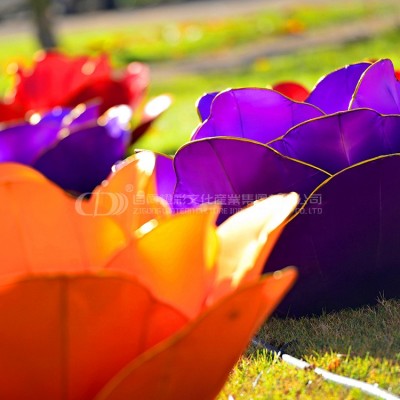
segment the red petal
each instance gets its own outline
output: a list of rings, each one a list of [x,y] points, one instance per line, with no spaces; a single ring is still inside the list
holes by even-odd
[[[274,90],[284,95],[293,100],[297,101],[302,102],[306,100],[309,94],[309,91],[303,86],[295,82],[291,82],[287,81],[289,82],[284,82],[277,84],[273,86],[273,90]]]
[[[90,58],[85,56],[77,57],[69,57],[57,52],[50,52],[46,53],[39,53],[36,64],[32,70],[18,70],[20,80],[16,88],[15,101],[19,104],[23,105],[26,111],[33,110],[37,111],[44,110],[58,106],[66,105],[67,100],[83,86],[100,79],[110,77],[111,71],[108,61],[106,57]]]

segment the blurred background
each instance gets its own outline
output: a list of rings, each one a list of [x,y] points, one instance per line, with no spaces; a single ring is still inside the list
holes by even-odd
[[[222,90],[233,87],[250,86],[266,87],[285,80],[297,81],[311,89],[321,76],[344,65],[366,59],[392,58],[395,64],[400,67],[399,51],[400,37],[400,1],[394,0],[213,0],[0,0],[0,90],[3,95],[11,86],[6,74],[13,63],[29,65],[35,52],[41,48],[56,48],[68,54],[92,54],[109,53],[116,68],[121,68],[133,61],[141,61],[150,64],[152,74],[151,95],[170,93],[174,98],[174,104],[139,143],[139,147],[168,153],[172,153],[189,138],[198,121],[195,106],[196,101],[204,92]]]

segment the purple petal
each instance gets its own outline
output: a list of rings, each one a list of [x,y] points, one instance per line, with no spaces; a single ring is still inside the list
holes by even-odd
[[[371,64],[366,62],[350,65],[326,75],[322,80],[320,80],[310,94],[306,101],[315,105],[328,114],[348,109],[351,99],[360,78],[363,73]]]
[[[196,131],[192,139],[199,139],[211,137],[226,136],[250,139],[263,143],[267,143],[281,136],[289,130],[293,126],[304,121],[323,115],[321,111],[314,106],[309,104],[296,102],[275,91],[267,89],[237,89],[223,92],[216,96],[211,106],[211,112],[210,116]]]
[[[28,122],[24,124],[12,126],[0,131],[0,162],[17,162],[30,165],[48,148],[56,143],[61,122],[61,118],[52,116],[41,120],[36,124],[31,124]]]
[[[254,200],[274,194],[295,191],[304,196],[308,194],[320,183],[329,176],[313,167],[291,159],[283,157],[278,153],[264,145],[239,139],[217,138],[191,142],[179,150],[175,157],[174,165],[177,177],[177,183],[175,193],[175,210],[193,207],[201,203],[218,201],[223,204],[220,221],[226,218]]]
[[[295,265],[299,271],[299,280],[279,309],[282,314],[300,315],[376,302],[378,296],[383,293],[387,297],[400,296],[400,277],[399,270],[400,248],[400,215],[398,207],[400,203],[400,174],[396,173],[400,168],[400,155],[393,155],[377,158],[342,171],[321,185],[310,197],[304,208],[285,228],[267,263],[265,271],[273,271],[282,266]]]
[[[115,110],[103,116],[102,125],[89,127],[71,132],[65,129],[59,132],[66,135],[58,144],[40,157],[33,166],[66,190],[78,193],[90,192],[108,176],[113,165],[124,157],[129,137],[129,132],[127,122],[127,117],[122,109],[120,114]]]
[[[172,208],[173,203],[173,199],[176,183],[176,176],[173,164],[173,158],[164,154],[156,153],[146,150],[141,150],[137,153],[143,154],[150,153],[154,157],[155,161],[154,167],[155,171],[156,185],[157,190],[157,195],[167,201]],[[124,163],[122,160],[122,166]]]
[[[383,116],[373,110],[359,109],[323,117],[298,125],[288,132],[283,138],[271,143],[269,145],[284,155],[300,160],[318,167],[332,174],[361,161],[382,155],[400,152],[400,116]]]
[[[64,125],[70,128],[85,124],[93,123],[99,118],[100,114],[100,104],[96,103],[91,104],[81,104],[74,108],[67,117],[63,120]]]
[[[395,72],[392,62],[389,60],[381,60],[371,65],[368,69],[367,69],[362,77],[356,90],[350,107],[351,109],[364,107],[373,109],[383,114],[400,114],[400,82],[396,79]]]
[[[206,120],[209,116],[210,115],[211,105],[214,99],[219,93],[220,92],[214,92],[210,93],[207,93],[200,98],[197,103],[197,108],[199,116],[202,122]]]
[[[44,114],[41,119],[40,123],[57,123],[60,127],[61,125],[63,120],[67,115],[71,113],[72,109],[71,108],[67,108],[55,107],[50,111]]]
[[[173,164],[173,158],[162,154],[156,154],[156,161],[155,165],[156,173],[156,178],[157,192],[159,196],[163,198],[172,206],[173,199],[173,195],[175,190],[176,182],[176,176]]]

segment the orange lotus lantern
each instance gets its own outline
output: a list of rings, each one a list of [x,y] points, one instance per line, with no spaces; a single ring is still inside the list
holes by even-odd
[[[25,166],[14,164],[0,164],[0,237],[3,245],[0,260],[0,399],[25,399],[29,398],[82,400],[95,399],[212,399],[217,395],[234,364],[263,320],[271,313],[293,283],[297,273],[291,268],[260,279],[260,272],[284,221],[298,203],[297,195],[280,195],[259,202],[229,219],[219,227],[214,227],[219,206],[208,205],[186,214],[170,215],[164,202],[153,195],[152,154],[145,153],[132,158],[87,200],[72,198],[37,172]],[[112,202],[127,195],[134,196],[145,194],[146,200],[140,208],[129,197],[117,213],[109,212]],[[128,175],[131,186],[126,185]]]

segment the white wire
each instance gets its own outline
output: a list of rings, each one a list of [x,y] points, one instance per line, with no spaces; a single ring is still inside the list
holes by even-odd
[[[321,368],[315,367],[315,368],[310,364],[287,354],[283,354],[276,349],[257,340],[253,339],[253,343],[277,354],[285,362],[300,369],[311,369],[318,375],[322,376],[326,380],[351,388],[355,388],[359,389],[363,392],[377,397],[384,400],[400,400],[400,397],[393,394],[380,388],[376,385],[369,384],[355,379],[346,377],[336,374],[330,372]]]
[[[330,381],[352,388],[357,388],[364,392],[382,399],[387,400],[399,400],[400,397],[394,395],[374,385],[354,379],[335,374],[318,367],[312,369],[315,373],[321,376],[326,380]],[[281,357],[283,361],[298,368],[304,369],[311,368],[311,365],[308,363],[293,357],[287,354],[283,354]]]

